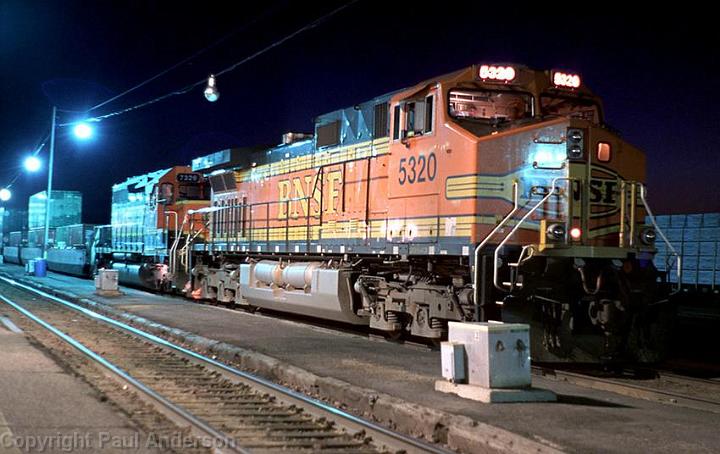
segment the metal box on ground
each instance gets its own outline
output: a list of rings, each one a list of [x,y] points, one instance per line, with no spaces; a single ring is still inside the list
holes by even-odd
[[[485,402],[556,401],[556,396],[552,391],[531,388],[529,325],[524,324],[486,323],[471,323],[449,322],[448,342],[444,342],[441,347],[443,377],[447,380],[437,380],[435,389],[442,392],[457,394],[462,397]]]
[[[103,296],[115,296],[120,295],[119,286],[119,273],[117,270],[103,269],[99,269],[95,279],[96,293]]]
[[[468,383],[491,388],[525,387],[530,386],[531,382],[529,340],[529,326],[525,324],[483,323],[464,323],[450,322],[448,341],[464,345],[468,360]]]
[[[467,362],[465,356],[465,350],[463,345],[461,344],[450,342],[443,342],[441,345],[441,354],[442,376],[447,380],[454,383],[462,383],[466,380],[467,376],[465,367]]]

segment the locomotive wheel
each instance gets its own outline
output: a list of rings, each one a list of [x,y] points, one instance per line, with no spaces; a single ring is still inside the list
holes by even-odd
[[[400,342],[403,340],[404,336],[404,331],[402,330],[396,330],[392,331],[385,331],[383,332],[386,339],[391,342]]]
[[[646,311],[636,314],[633,319],[628,339],[628,350],[634,356],[637,361],[644,363],[656,363],[662,360],[669,350],[675,316],[675,312],[674,307],[669,304],[666,304],[648,308]]]

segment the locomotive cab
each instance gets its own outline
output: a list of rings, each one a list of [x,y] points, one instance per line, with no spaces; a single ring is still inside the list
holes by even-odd
[[[119,278],[121,283],[158,290],[168,290],[174,277],[169,275],[170,258],[181,244],[181,239],[187,236],[192,229],[201,227],[182,223],[192,210],[208,206],[209,191],[204,177],[187,166],[177,166],[134,177],[113,186],[111,217],[111,245],[98,250],[95,254],[97,267],[111,267],[119,271]]]
[[[389,168],[389,211],[400,215],[396,232],[389,233],[401,246],[394,251],[403,255],[438,254],[469,258],[473,288],[465,314],[476,320],[530,321],[534,329],[533,358],[554,361],[591,361],[620,358],[654,360],[662,349],[662,333],[667,316],[657,282],[659,277],[653,265],[655,227],[642,225],[648,210],[645,198],[645,155],[605,126],[601,101],[581,83],[580,76],[560,71],[535,71],[516,65],[477,65],[396,94],[391,100],[392,126]],[[464,294],[460,291],[461,271],[455,268],[444,282],[453,281],[459,302]],[[434,310],[430,304],[428,318],[451,318],[449,311]],[[428,267],[444,262],[443,258],[428,258]],[[429,212],[441,214],[435,219],[422,219]]]

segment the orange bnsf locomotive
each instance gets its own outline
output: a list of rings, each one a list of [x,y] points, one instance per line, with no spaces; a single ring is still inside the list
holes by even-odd
[[[446,333],[448,321],[522,321],[531,324],[533,359],[555,361],[654,360],[662,348],[668,311],[653,263],[655,229],[645,225],[645,155],[604,126],[602,103],[574,74],[558,71],[538,71],[515,65],[477,65],[316,118],[314,134],[286,134],[283,144],[266,150],[230,149],[194,160],[193,171],[207,174],[212,189],[211,206],[193,211],[185,222],[204,227],[191,230],[168,270],[178,286],[196,298],[253,308],[263,308],[364,325],[392,336],[409,335],[439,341]]]
[[[94,269],[110,268],[118,271],[119,279],[122,283],[159,290],[171,290],[172,283],[167,273],[181,239],[186,240],[192,228],[199,229],[202,225],[181,224],[189,211],[208,206],[209,189],[202,174],[193,172],[189,166],[176,166],[171,168],[154,171],[143,175],[133,177],[112,186],[111,225],[96,227],[93,240],[89,247],[91,263]]]

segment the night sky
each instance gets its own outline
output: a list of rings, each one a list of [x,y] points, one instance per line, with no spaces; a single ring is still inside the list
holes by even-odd
[[[609,10],[599,15],[581,11],[561,12],[570,2],[536,2],[537,8],[510,7],[508,1],[489,7],[490,2],[438,2],[432,7],[419,2],[379,2],[361,0],[322,24],[218,79],[221,100],[211,105],[202,95],[203,88],[97,123],[95,139],[81,144],[70,137],[67,127],[59,130],[56,146],[55,188],[83,191],[85,222],[108,223],[110,207],[110,186],[131,176],[189,161],[193,158],[226,147],[279,143],[282,132],[312,132],[312,117],[478,62],[515,62],[542,69],[559,67],[577,70],[587,85],[604,98],[607,122],[647,154],[651,204],[658,213],[720,211],[720,110],[718,76],[717,26],[707,15],[658,10],[647,11]],[[131,94],[92,112],[100,115],[132,106],[186,86],[234,63],[290,33],[342,4],[324,2],[241,2],[244,10],[232,10],[218,2],[98,1],[0,1],[0,186],[7,185],[18,171],[23,157],[35,148],[49,132],[51,105],[80,112],[125,90],[211,45],[202,55]],[[26,206],[28,195],[46,188],[45,173],[21,176],[14,185],[11,207]],[[62,113],[59,122],[78,120],[78,114]]]

